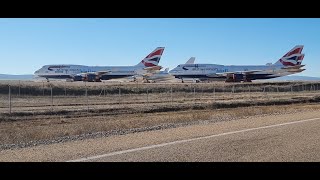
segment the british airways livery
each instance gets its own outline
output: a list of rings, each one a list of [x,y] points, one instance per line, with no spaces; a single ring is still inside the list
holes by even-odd
[[[46,78],[48,81],[50,78],[55,79],[70,79],[76,81],[94,81],[99,82],[102,80],[106,80],[118,78],[129,77],[135,75],[137,71],[144,70],[157,70],[163,68],[158,65],[164,50],[164,47],[158,47],[143,59],[141,62],[134,66],[95,66],[73,65],[46,65],[41,68],[34,73],[36,76]]]
[[[187,78],[196,78],[202,81],[207,80],[224,80],[227,82],[251,82],[252,80],[263,79],[269,79],[292,74],[301,72],[306,69],[300,69],[306,65],[301,65],[304,55],[305,54],[301,54],[304,46],[302,45],[297,45],[287,53],[283,56],[274,64],[269,63],[266,65],[230,65],[208,64],[181,64],[169,72],[171,74],[178,78],[182,79]]]

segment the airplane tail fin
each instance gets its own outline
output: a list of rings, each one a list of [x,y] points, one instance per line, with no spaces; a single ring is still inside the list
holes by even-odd
[[[305,54],[300,54],[302,55],[298,57],[297,62],[298,65],[302,65],[301,64],[304,58]]]
[[[301,65],[301,63],[304,57],[304,54],[301,54],[302,51],[304,46],[302,45],[297,45],[278,60],[275,64],[276,65],[280,65],[282,64],[284,66],[292,66]]]
[[[159,63],[164,50],[164,47],[157,47],[157,48],[144,58],[141,62],[136,65],[136,66],[149,67],[157,66]]]
[[[194,64],[195,58],[196,57],[192,57],[184,64]]]

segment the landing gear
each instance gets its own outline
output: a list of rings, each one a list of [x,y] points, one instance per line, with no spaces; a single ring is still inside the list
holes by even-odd
[[[245,73],[243,76],[243,82],[252,82],[251,79],[248,79]]]
[[[253,81],[249,78],[248,78],[246,74],[231,74],[233,75],[228,75],[225,81],[226,82],[251,82]]]

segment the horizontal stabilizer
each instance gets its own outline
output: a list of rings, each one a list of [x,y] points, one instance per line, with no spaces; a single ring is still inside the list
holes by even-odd
[[[152,66],[150,67],[146,67],[142,69],[149,71],[155,70],[159,70],[162,69],[162,66]]]
[[[296,65],[294,66],[287,66],[281,68],[283,69],[298,69],[305,66],[306,65]]]

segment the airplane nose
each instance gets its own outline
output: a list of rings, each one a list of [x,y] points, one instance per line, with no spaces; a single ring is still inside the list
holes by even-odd
[[[33,73],[36,75],[38,75],[40,72],[40,70],[38,70]]]

